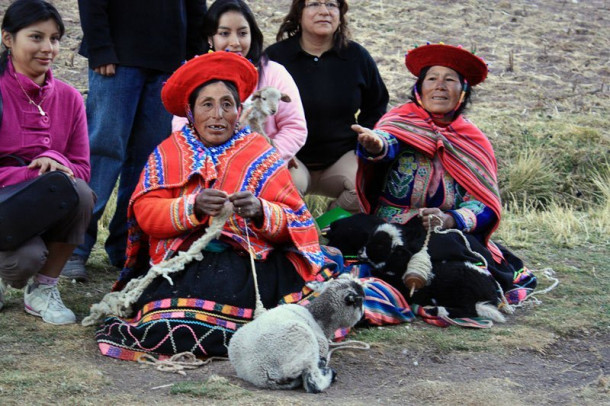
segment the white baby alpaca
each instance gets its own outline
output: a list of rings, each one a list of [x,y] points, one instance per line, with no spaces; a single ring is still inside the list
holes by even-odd
[[[228,350],[229,358],[239,377],[257,386],[275,389],[293,389],[302,385],[307,392],[318,393],[329,387],[335,378],[335,372],[325,364],[329,350],[329,341],[337,329],[352,327],[363,317],[364,289],[356,279],[346,276],[323,283],[319,296],[306,306],[292,304],[282,305],[267,311],[238,330],[231,339]]]
[[[280,101],[287,102],[291,101],[289,96],[280,92],[279,90],[273,87],[265,87],[258,90],[252,95],[251,100],[244,104],[243,113],[239,120],[244,125],[248,125],[252,131],[264,135],[273,146],[273,143],[264,130],[266,119],[270,116],[276,114]]]

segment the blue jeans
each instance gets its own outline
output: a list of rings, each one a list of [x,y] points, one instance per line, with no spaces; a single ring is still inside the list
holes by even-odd
[[[169,74],[140,68],[117,66],[115,76],[103,76],[89,69],[89,91],[86,103],[86,108],[91,154],[91,175],[90,186],[97,196],[92,218],[85,237],[85,242],[73,252],[87,260],[97,238],[98,221],[102,215],[116,182],[120,178],[115,213],[109,226],[109,235],[105,243],[105,248],[112,265],[123,268],[127,238],[127,205],[149,155],[162,140],[169,136],[171,129],[171,115],[165,110],[160,97],[160,91]]]

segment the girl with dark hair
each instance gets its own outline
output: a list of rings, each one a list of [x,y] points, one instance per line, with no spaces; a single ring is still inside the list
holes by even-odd
[[[306,142],[307,132],[304,113],[298,88],[287,70],[281,65],[268,59],[263,51],[263,35],[249,6],[243,0],[217,0],[209,7],[204,24],[204,35],[211,51],[226,51],[235,53],[243,56],[250,60],[258,69],[259,75],[258,89],[269,86],[274,87],[290,97],[291,102],[279,104],[276,114],[268,118],[265,127],[266,135],[273,140],[275,146],[283,159],[288,163]],[[180,130],[188,122],[187,118],[175,117],[172,123],[173,131]]]
[[[302,97],[307,122],[308,136],[307,142],[297,155],[297,166],[290,171],[301,194],[312,193],[334,198],[329,208],[339,207],[354,213],[360,211],[355,189],[357,162],[355,151],[357,144],[356,136],[349,126],[358,123],[371,128],[385,112],[389,97],[375,62],[365,48],[350,40],[346,14],[349,6],[345,0],[293,0],[291,7],[277,34],[277,42],[266,50],[269,58],[284,65],[296,82]]]
[[[0,128],[0,186],[4,187],[33,179],[49,172],[57,171],[65,173],[72,179],[79,198],[79,203],[76,209],[14,250],[0,252],[0,309],[3,304],[2,285],[7,284],[17,288],[26,287],[24,296],[25,310],[51,324],[67,324],[76,322],[74,313],[64,305],[56,286],[61,270],[76,246],[84,241],[84,233],[90,219],[94,196],[87,184],[90,175],[89,150],[85,112],[82,97],[74,88],[52,77],[51,66],[59,51],[59,43],[65,29],[61,17],[52,4],[42,0],[17,0],[7,8],[2,24],[2,55],[0,61],[0,90],[3,103],[2,124]],[[56,210],[52,204],[48,210]]]

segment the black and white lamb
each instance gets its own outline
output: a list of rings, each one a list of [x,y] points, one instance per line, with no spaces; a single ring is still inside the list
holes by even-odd
[[[326,365],[330,340],[337,329],[352,327],[363,317],[364,288],[356,279],[346,275],[323,283],[318,287],[320,295],[305,306],[293,304],[281,305],[265,312],[239,329],[233,336],[229,344],[228,352],[229,358],[239,377],[259,387],[275,389],[293,389],[302,385],[307,392],[318,393],[328,388],[335,379],[335,372]]]
[[[285,102],[291,102],[290,96],[280,92],[277,88],[267,86],[260,89],[253,93],[251,99],[244,104],[242,116],[240,118],[241,125],[248,125],[252,131],[260,134],[266,137],[270,144],[274,145],[272,141],[265,132],[264,126],[268,117],[276,114],[280,101]]]
[[[455,233],[447,234],[432,233],[428,247],[432,266],[425,285],[417,290],[413,296],[406,284],[406,271],[412,256],[422,248],[426,233],[421,223],[415,222],[409,225],[383,224],[375,229],[361,253],[361,259],[371,264],[373,268],[372,274],[397,288],[409,302],[431,307],[430,314],[454,318],[471,317],[484,317],[497,322],[504,322],[505,318],[498,308],[502,300],[498,285],[487,269],[476,265],[481,262],[483,250],[479,249],[479,253],[473,252],[481,245],[475,237],[464,234],[459,235]],[[463,238],[467,239],[471,250],[464,250]],[[482,258],[488,262],[493,260]]]

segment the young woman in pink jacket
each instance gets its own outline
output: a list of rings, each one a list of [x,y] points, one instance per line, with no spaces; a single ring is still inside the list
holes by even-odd
[[[265,127],[266,135],[272,139],[275,147],[286,162],[290,161],[304,144],[307,136],[307,128],[299,91],[292,77],[282,65],[268,59],[263,52],[263,35],[256,23],[253,13],[247,4],[241,0],[216,0],[209,9],[204,24],[204,33],[211,51],[228,51],[242,55],[249,59],[259,70],[259,81],[257,89],[269,86],[274,87],[290,97],[291,103],[280,102],[276,114],[267,119]],[[182,117],[174,117],[172,124],[172,131],[178,131],[187,123],[187,119]]]

